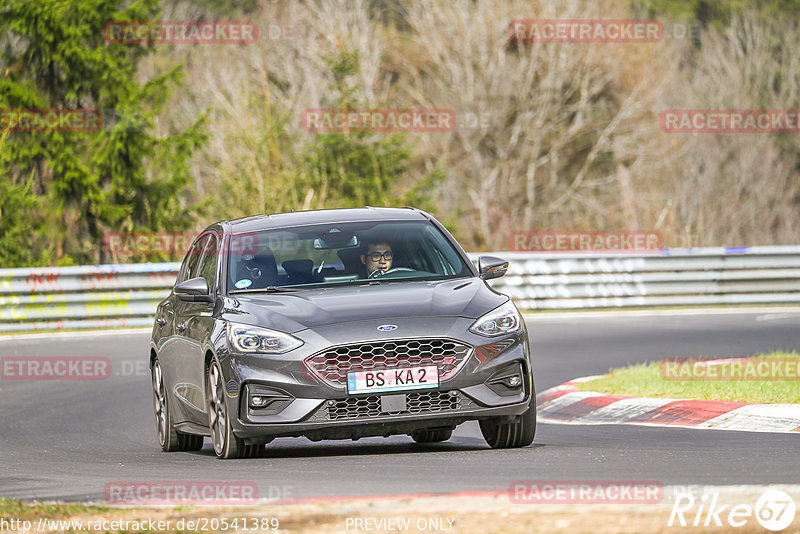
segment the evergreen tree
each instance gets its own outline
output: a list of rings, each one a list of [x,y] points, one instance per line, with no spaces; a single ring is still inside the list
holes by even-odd
[[[181,204],[182,193],[190,180],[188,165],[194,151],[205,139],[201,117],[185,129],[159,136],[153,132],[156,119],[169,100],[171,86],[181,82],[182,70],[180,66],[144,83],[137,82],[138,61],[153,51],[152,45],[117,44],[105,42],[102,28],[111,21],[158,19],[158,0],[140,0],[130,3],[119,0],[0,0],[0,43],[2,47],[2,70],[0,80],[0,106],[3,110],[36,109],[90,109],[100,111],[99,127],[90,131],[10,131],[3,150],[8,166],[3,187],[35,194],[44,202],[37,215],[49,224],[49,243],[36,248],[24,260],[1,248],[13,246],[0,238],[0,257],[15,264],[40,262],[48,253],[47,247],[55,247],[56,261],[65,254],[82,263],[109,260],[102,246],[105,231],[185,229],[190,222],[189,209]],[[5,226],[19,223],[3,217],[1,235],[15,235],[16,230]],[[36,203],[24,203],[16,208],[36,213]]]

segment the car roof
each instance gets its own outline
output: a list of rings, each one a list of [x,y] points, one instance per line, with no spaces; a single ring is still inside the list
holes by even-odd
[[[395,208],[366,206],[358,208],[313,210],[292,212],[286,213],[255,215],[227,221],[221,221],[220,224],[233,234],[263,230],[318,224],[399,220],[428,220],[427,215],[420,210],[411,207]]]

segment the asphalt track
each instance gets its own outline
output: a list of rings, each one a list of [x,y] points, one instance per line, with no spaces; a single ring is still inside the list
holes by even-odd
[[[539,425],[534,445],[526,449],[493,451],[486,446],[475,422],[459,426],[450,442],[432,445],[415,445],[409,437],[371,438],[356,441],[329,441],[314,443],[302,438],[277,439],[268,446],[268,458],[230,461],[217,460],[209,443],[198,453],[162,453],[156,441],[150,385],[146,362],[149,331],[0,339],[0,356],[102,356],[111,358],[114,372],[109,379],[96,381],[0,381],[0,495],[24,499],[56,499],[70,501],[102,501],[106,483],[137,481],[242,481],[258,483],[261,498],[289,497],[294,498],[497,490],[506,490],[514,480],[647,480],[669,485],[702,485],[800,483],[799,435],[605,425],[595,426]],[[669,357],[708,356],[743,356],[767,350],[800,349],[800,308],[725,312],[536,316],[529,317],[537,391],[543,390],[575,377],[602,373],[614,366]]]

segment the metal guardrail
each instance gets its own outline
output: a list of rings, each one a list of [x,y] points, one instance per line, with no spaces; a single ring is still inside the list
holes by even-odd
[[[16,332],[48,330],[148,326],[152,325],[157,304],[167,295],[176,278],[180,263],[153,263],[149,264],[124,264],[85,266],[5,269],[0,270],[0,332]]]
[[[800,304],[800,247],[740,247],[735,248],[669,249],[641,254],[566,253],[489,253],[509,260],[510,268],[507,276],[489,282],[498,290],[512,296],[521,310],[539,310],[663,306],[792,303]],[[176,278],[179,263],[156,263],[40,268],[0,269],[0,332],[143,326],[151,326],[157,303],[167,295]],[[478,254],[469,254],[472,260],[477,261]]]
[[[800,246],[670,249],[638,254],[579,254],[497,253],[511,262],[508,274],[492,283],[494,288],[513,297],[519,309],[536,310],[661,306],[725,305],[736,304],[800,303]]]

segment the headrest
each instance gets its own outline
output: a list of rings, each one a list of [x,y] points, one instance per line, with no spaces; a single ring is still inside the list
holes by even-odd
[[[289,260],[285,261],[281,264],[283,268],[290,276],[294,274],[310,274],[313,267],[313,261],[310,259],[297,259],[295,260]]]
[[[278,277],[277,264],[274,255],[271,250],[260,250],[258,254],[253,256],[246,255],[241,258],[237,266],[236,279],[232,281],[235,283],[241,280],[251,280],[251,285],[247,287],[263,288],[278,283]]]

